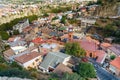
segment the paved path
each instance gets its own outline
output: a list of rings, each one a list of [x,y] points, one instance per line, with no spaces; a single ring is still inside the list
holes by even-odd
[[[110,73],[99,65],[99,64],[92,60],[89,61],[94,65],[94,66],[96,70],[97,74],[97,76],[98,76],[100,80],[120,80],[120,78],[118,78],[112,74]]]

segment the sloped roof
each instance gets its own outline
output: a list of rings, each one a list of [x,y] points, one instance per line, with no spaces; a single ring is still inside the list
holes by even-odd
[[[116,45],[118,44],[114,45],[113,45],[109,47],[107,47],[117,55],[119,56],[120,54],[120,45]]]
[[[71,73],[72,73],[72,69],[71,69],[63,64],[61,62],[54,70],[53,72],[57,74],[61,75],[66,72]]]
[[[14,55],[14,51],[11,49],[5,51],[2,53],[8,57],[13,56]]]
[[[98,46],[95,42],[86,40],[81,40],[80,45],[82,48],[88,51],[93,51],[97,50]]]
[[[31,41],[36,44],[41,44],[43,41],[43,39],[39,37],[38,37],[33,40]]]
[[[95,52],[97,57],[98,56],[97,60],[95,61],[99,63],[104,63],[102,62],[106,59],[104,58],[108,55],[102,50],[96,50]]]
[[[47,70],[49,67],[55,68],[57,64],[58,66],[58,63],[62,63],[63,62],[65,58],[69,57],[69,55],[59,52],[49,52],[43,61],[40,65],[40,67],[41,67]]]
[[[41,55],[39,54],[41,53],[38,53],[34,51],[34,52],[29,53],[21,55],[22,56],[15,57],[15,61],[19,62],[19,63],[23,64]]]
[[[116,58],[112,61],[109,63],[120,70],[120,56]]]

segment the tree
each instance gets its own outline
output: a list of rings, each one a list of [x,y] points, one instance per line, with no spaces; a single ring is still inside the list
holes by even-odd
[[[66,22],[66,16],[62,16],[61,23],[65,24]]]
[[[22,70],[20,70],[16,68],[11,68],[6,70],[0,71],[0,76],[3,76],[14,77],[27,78],[31,78],[31,77],[28,71]]]
[[[81,77],[88,78],[95,78],[96,77],[96,73],[94,67],[91,63],[85,62],[81,62],[81,64],[80,62],[78,66],[76,66],[77,70],[77,72]]]
[[[0,35],[3,40],[7,40],[9,37],[8,33],[4,31],[0,31]]]
[[[65,73],[61,80],[85,80],[85,79],[81,77],[81,76],[76,73],[71,74],[67,73]]]
[[[80,47],[79,43],[75,42],[71,43],[69,42],[65,44],[65,53],[68,54],[73,55],[79,57],[84,57],[86,54],[85,50],[84,50]]]
[[[13,33],[14,35],[18,35],[19,33],[19,31],[18,30],[14,30]]]
[[[115,55],[111,55],[110,58],[112,60],[113,60],[117,57]]]
[[[20,66],[17,62],[13,62],[9,65],[13,68],[19,68],[17,69],[22,70],[23,69],[22,66]]]
[[[70,73],[64,73],[63,76],[59,77],[61,76],[57,76],[57,74],[53,74],[49,77],[52,77],[48,80],[85,80],[85,79],[76,73],[68,74]]]
[[[45,14],[44,12],[43,17],[48,17],[49,16],[46,12]]]
[[[1,53],[4,49],[5,51],[5,44],[2,40],[2,37],[0,35],[0,51]]]

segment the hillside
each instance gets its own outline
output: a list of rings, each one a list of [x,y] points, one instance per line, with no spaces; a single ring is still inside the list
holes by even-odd
[[[106,16],[113,16],[120,15],[119,12],[120,14],[119,5],[120,7],[119,1],[115,0],[102,0],[102,5],[97,7],[97,8],[94,15],[99,16],[103,16],[101,17]]]

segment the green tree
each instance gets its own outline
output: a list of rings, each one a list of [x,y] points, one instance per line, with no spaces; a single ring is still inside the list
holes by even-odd
[[[53,74],[49,77],[52,77],[48,80],[85,80],[85,79],[81,77],[81,76],[76,73],[68,74],[70,73],[63,73],[62,77],[58,76],[56,75],[58,74]]]
[[[5,51],[5,44],[2,40],[2,37],[0,35],[0,51],[1,53],[4,49]],[[1,60],[1,56],[0,58]]]
[[[18,30],[14,30],[13,33],[14,35],[18,35],[19,33],[19,31]]]
[[[46,12],[45,14],[44,12],[43,17],[48,17],[49,16]]]
[[[65,73],[61,80],[85,80],[85,79],[81,77],[81,76],[76,73],[71,74]]]
[[[77,68],[77,72],[81,77],[88,78],[95,78],[96,77],[96,73],[94,67],[91,63],[82,62],[75,68]]]
[[[16,68],[11,68],[6,70],[0,71],[0,76],[15,77],[26,78],[31,78],[31,77],[28,71],[22,70],[20,70]]]
[[[8,33],[4,31],[0,31],[0,36],[1,36],[3,40],[7,40],[9,37]]]
[[[79,43],[75,42],[71,43],[69,42],[65,44],[65,53],[68,54],[73,55],[79,57],[84,57],[86,54],[85,50],[84,50],[80,47]]]
[[[13,68],[18,68],[19,70],[23,70],[22,66],[20,66],[17,62],[13,62],[9,65]]]
[[[10,68],[7,64],[3,63],[0,63],[0,71],[6,70]]]
[[[66,16],[62,16],[61,23],[65,24],[66,22]]]
[[[110,58],[112,60],[113,60],[117,57],[115,55],[111,55]]]

